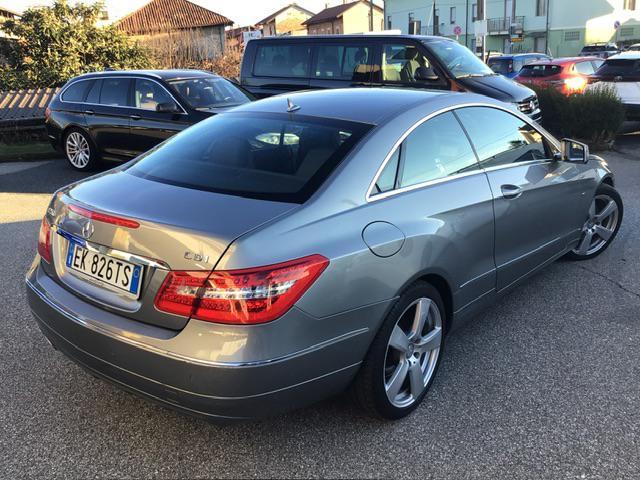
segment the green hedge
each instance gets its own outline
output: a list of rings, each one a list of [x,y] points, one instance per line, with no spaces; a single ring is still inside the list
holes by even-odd
[[[565,95],[553,88],[548,88],[533,86],[538,96],[543,117],[541,125],[558,137],[567,137],[583,141],[594,147],[601,147],[613,141],[625,118],[625,112],[624,107],[613,89],[604,86],[587,90],[584,94]]]

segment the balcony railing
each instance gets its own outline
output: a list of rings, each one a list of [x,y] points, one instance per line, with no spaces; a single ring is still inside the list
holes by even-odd
[[[523,16],[517,16],[515,17],[503,17],[491,18],[487,19],[487,34],[493,34],[502,33],[507,34],[511,32],[512,25],[519,25],[518,29],[522,29],[524,18]]]

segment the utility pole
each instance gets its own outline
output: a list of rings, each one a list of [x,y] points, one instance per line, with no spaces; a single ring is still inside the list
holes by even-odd
[[[549,20],[550,4],[550,0],[546,0],[546,21],[545,42],[545,52],[546,54],[550,54],[549,41]]]
[[[469,0],[466,0],[465,17],[465,45],[468,49],[468,34],[469,14]]]
[[[369,23],[370,31],[373,32],[374,30],[374,7],[373,0],[369,0],[370,10],[370,19]]]
[[[438,35],[439,33],[439,27],[438,22],[439,24],[439,19],[436,14],[437,10],[436,5],[436,0],[433,0],[433,35]]]

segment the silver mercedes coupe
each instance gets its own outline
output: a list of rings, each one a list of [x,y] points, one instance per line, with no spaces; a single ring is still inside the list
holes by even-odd
[[[436,374],[447,334],[535,272],[561,256],[584,261],[602,253],[614,239],[622,221],[623,205],[606,162],[588,152],[587,146],[571,140],[558,141],[512,106],[474,94],[374,88],[304,92],[257,101],[199,123],[128,163],[56,191],[41,224],[37,254],[26,278],[28,299],[37,323],[54,347],[96,375],[129,390],[181,410],[219,420],[261,417],[296,408],[348,389],[365,411],[381,418],[398,419],[419,406]]]

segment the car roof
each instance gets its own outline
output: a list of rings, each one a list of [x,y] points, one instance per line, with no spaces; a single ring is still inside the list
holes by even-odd
[[[636,51],[626,51],[628,52],[623,52],[609,57],[607,60],[614,60],[618,59],[623,60],[623,59],[632,60],[640,60],[640,52]]]
[[[510,54],[504,54],[491,57],[488,58],[491,59],[506,59],[506,60],[515,58],[531,56],[538,56],[542,55],[547,56],[546,54],[542,53],[538,53],[532,52],[532,53]]]
[[[350,34],[328,35],[313,35],[295,36],[265,37],[249,40],[249,42],[292,42],[313,43],[308,41],[323,39],[340,40],[348,40],[372,38],[379,39],[399,38],[406,39],[408,38],[426,42],[440,40],[455,42],[455,40],[441,36],[418,35],[402,34],[365,33],[361,34]]]
[[[525,66],[536,65],[565,65],[571,63],[577,63],[596,60],[603,61],[603,59],[599,57],[595,56],[584,56],[580,57],[568,57],[558,58],[547,60],[541,60],[533,62]]]
[[[189,78],[208,77],[213,76],[218,77],[214,73],[201,70],[183,69],[171,69],[167,70],[108,70],[97,72],[92,72],[84,74],[74,78],[74,79],[85,78],[101,78],[113,76],[142,76],[165,80],[175,80]]]
[[[451,97],[451,104],[483,100],[492,103],[491,99],[473,94],[438,90],[431,90],[404,88],[346,88],[342,89],[312,90],[279,95],[235,107],[232,112],[246,112],[283,113],[287,112],[288,102],[299,108],[295,110],[294,115],[314,116],[324,118],[332,118],[350,121],[373,124],[379,124],[412,108],[421,105],[441,105],[441,101]]]

